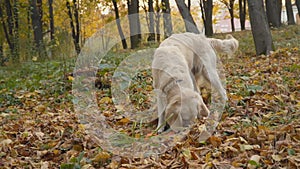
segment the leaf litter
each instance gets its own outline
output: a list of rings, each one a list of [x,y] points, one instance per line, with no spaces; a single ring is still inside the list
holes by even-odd
[[[197,131],[201,128],[201,123],[195,126],[183,141],[179,142],[165,153],[159,156],[144,158],[128,158],[115,155],[102,149],[90,136],[85,133],[84,125],[80,124],[74,112],[71,100],[71,85],[73,78],[70,70],[58,72],[58,63],[48,66],[53,69],[54,75],[49,74],[50,70],[41,73],[39,80],[32,79],[18,85],[12,82],[18,79],[22,82],[19,72],[9,77],[4,77],[0,84],[0,112],[0,168],[114,168],[224,168],[300,168],[300,68],[300,50],[296,43],[293,48],[293,42],[289,42],[291,46],[287,47],[283,44],[276,43],[278,49],[269,56],[253,56],[251,46],[247,48],[241,44],[240,52],[233,58],[220,57],[225,69],[227,80],[227,88],[229,100],[220,122],[214,134],[205,141],[201,142],[197,141],[198,135]],[[145,124],[137,124],[122,115],[118,115],[116,107],[114,107],[109,89],[109,77],[99,80],[101,90],[97,91],[98,104],[107,121],[118,130],[123,132],[134,138],[149,137],[155,128],[155,125]],[[130,87],[130,97],[137,109],[143,110],[149,108],[149,93],[152,89],[149,71],[145,70],[138,74],[138,78]],[[238,38],[243,39],[244,33],[236,33]],[[278,36],[276,42],[287,41]]]

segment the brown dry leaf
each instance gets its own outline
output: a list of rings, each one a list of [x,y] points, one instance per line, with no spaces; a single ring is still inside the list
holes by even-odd
[[[222,143],[221,139],[220,138],[215,136],[211,136],[209,139],[210,143],[214,146],[217,147],[221,145]]]
[[[34,110],[38,112],[45,112],[46,108],[46,106],[44,105],[39,105],[35,107],[34,106]]]
[[[116,123],[119,125],[125,125],[129,123],[131,121],[127,118],[123,118],[121,119]]]
[[[103,162],[109,159],[110,157],[111,159],[111,155],[107,152],[102,151],[98,153],[92,160],[93,161],[99,163],[99,162]]]
[[[282,160],[284,158],[280,155],[272,155],[272,157],[271,155],[272,159],[278,162]]]

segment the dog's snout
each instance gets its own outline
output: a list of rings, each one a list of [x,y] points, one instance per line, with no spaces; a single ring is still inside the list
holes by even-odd
[[[191,124],[191,120],[183,120],[183,127],[189,127]]]

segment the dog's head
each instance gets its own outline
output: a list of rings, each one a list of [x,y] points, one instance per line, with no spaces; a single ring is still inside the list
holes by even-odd
[[[202,99],[202,98],[199,93],[195,92],[194,90],[188,89],[181,89],[181,93],[180,95],[175,97],[170,100],[166,108],[165,114],[167,122],[170,126],[172,130],[177,131],[181,129],[183,127],[187,127],[192,124],[197,117],[201,118],[205,117],[209,115],[209,111]]]

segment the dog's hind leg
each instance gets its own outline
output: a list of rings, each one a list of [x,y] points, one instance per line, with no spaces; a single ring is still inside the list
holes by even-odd
[[[211,84],[213,90],[213,87],[221,96],[224,101],[227,101],[228,100],[227,96],[226,91],[222,85],[221,81],[217,72],[216,69],[215,69],[210,66],[206,66],[205,69],[202,70],[204,71],[203,74],[205,79]]]

